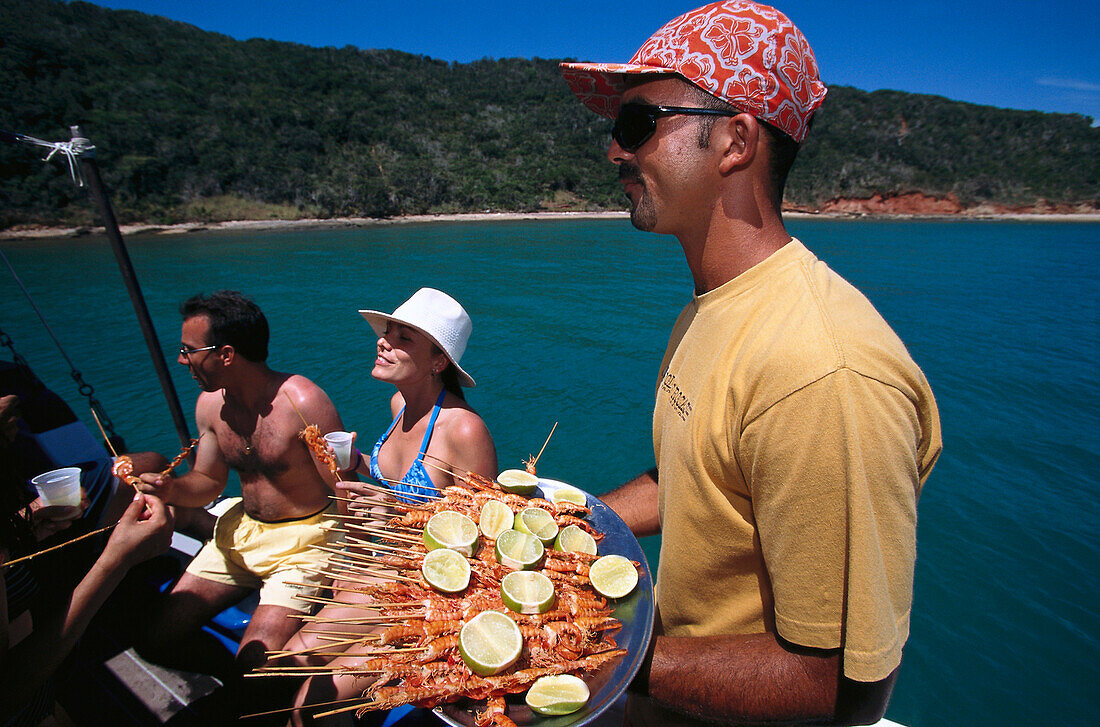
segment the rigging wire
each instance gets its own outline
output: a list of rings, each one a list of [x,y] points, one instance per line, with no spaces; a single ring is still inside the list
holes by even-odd
[[[95,396],[95,388],[83,380],[83,376],[70,358],[4,252],[0,249],[0,255],[18,285],[55,345],[70,368],[70,376],[77,384],[79,393],[87,398],[93,413],[98,415],[109,435],[109,441],[122,441],[115,430],[113,424],[100,401]],[[9,348],[13,354],[16,364],[25,369],[31,370],[26,361],[15,349],[11,338],[4,331],[0,330],[0,344]]]

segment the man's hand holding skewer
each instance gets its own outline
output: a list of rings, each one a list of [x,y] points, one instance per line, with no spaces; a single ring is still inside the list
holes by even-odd
[[[140,475],[134,486],[142,493],[158,499],[165,503],[171,503],[175,490],[175,478],[171,473],[155,472],[148,472]]]

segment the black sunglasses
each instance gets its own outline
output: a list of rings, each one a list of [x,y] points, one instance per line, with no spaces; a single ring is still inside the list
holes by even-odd
[[[646,143],[656,131],[657,119],[661,117],[676,115],[736,116],[743,112],[736,110],[729,111],[712,109],[627,103],[621,106],[611,133],[614,139],[625,152],[633,153]]]

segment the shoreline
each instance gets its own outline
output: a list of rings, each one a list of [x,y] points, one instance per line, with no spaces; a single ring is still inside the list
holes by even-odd
[[[422,215],[412,215],[390,218],[315,218],[295,220],[272,219],[264,220],[237,220],[218,222],[191,222],[162,225],[139,223],[119,225],[123,236],[170,235],[225,231],[256,231],[286,229],[353,228],[408,224],[497,221],[525,221],[555,219],[628,219],[628,211],[604,211],[600,212],[495,212]],[[783,217],[790,219],[813,219],[881,221],[896,220],[941,221],[965,221],[1100,222],[1100,212],[1007,212],[980,210],[969,212],[940,214],[843,212],[839,211],[815,212],[784,210]],[[105,234],[105,227],[53,227],[28,225],[0,230],[0,240],[24,240],[74,238]]]

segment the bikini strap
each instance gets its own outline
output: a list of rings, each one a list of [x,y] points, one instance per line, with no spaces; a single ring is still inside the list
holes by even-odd
[[[434,426],[446,394],[446,388],[440,394],[434,406],[431,416],[422,444],[421,448],[416,461],[421,461],[429,445],[432,434],[434,430]]]
[[[384,441],[392,432],[398,422],[401,418],[405,410],[405,406],[404,404],[398,413],[393,420],[383,436],[382,440]]]

